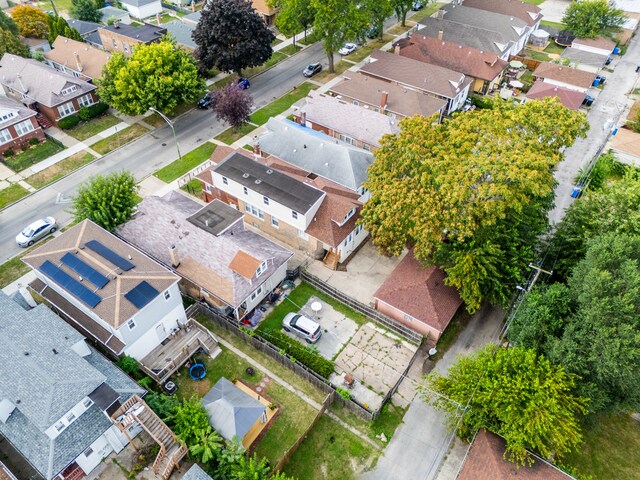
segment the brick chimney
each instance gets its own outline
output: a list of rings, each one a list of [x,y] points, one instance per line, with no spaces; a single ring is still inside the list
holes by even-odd
[[[256,157],[260,157],[261,155],[261,150],[259,141],[257,136],[254,136],[253,139],[253,152]]]
[[[386,110],[388,99],[388,92],[384,91],[381,92],[380,105],[380,109],[382,113],[385,109]]]
[[[75,58],[78,71],[82,72],[83,70],[83,66],[80,60],[79,54],[77,52],[73,52]]]
[[[394,47],[394,54],[399,55],[400,55],[401,49],[400,45],[398,44],[397,43]]]
[[[172,244],[169,248],[169,250],[171,262],[172,267],[175,268],[179,267],[180,263],[180,259],[175,244]]]
[[[157,25],[160,26],[161,24],[161,17],[159,13],[157,13],[156,16]]]
[[[443,33],[445,33],[441,30],[439,31],[438,32],[438,37],[437,35],[438,40],[442,41],[443,39]]]
[[[306,111],[302,110],[300,110],[300,118],[299,122],[302,127],[306,126]]]

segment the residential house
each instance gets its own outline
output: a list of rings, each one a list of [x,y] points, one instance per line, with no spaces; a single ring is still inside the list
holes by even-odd
[[[446,114],[450,114],[463,106],[468,95],[473,79],[459,72],[415,60],[379,50],[372,52],[368,62],[361,67],[360,72],[366,75],[419,91],[437,98],[447,101]]]
[[[553,85],[585,93],[585,94],[592,85],[596,77],[595,73],[576,69],[549,62],[542,62],[532,74],[536,78]]]
[[[68,322],[114,357],[128,355],[139,361],[145,371],[157,381],[162,381],[181,366],[188,357],[201,347],[212,352],[216,347],[208,331],[186,317],[178,284],[180,278],[150,258],[89,220],[85,220],[52,240],[24,256],[22,260],[34,270],[38,279],[29,286],[51,304]]]
[[[182,17],[182,21],[191,25],[195,26],[198,24],[202,14],[202,9],[197,11],[189,14]]]
[[[416,260],[413,251],[409,251],[374,294],[375,308],[382,313],[394,319],[430,339],[430,343],[435,344],[445,330],[462,303],[456,288],[445,285],[445,272],[436,266],[425,267]]]
[[[109,6],[98,9],[101,14],[101,22],[105,25],[116,23],[127,24],[131,24],[131,20],[130,15],[128,11],[111,6]]]
[[[594,73],[598,73],[606,64],[610,57],[607,55],[603,55],[579,49],[573,47],[569,47],[564,49],[560,57],[563,60],[568,60],[570,67]]]
[[[195,50],[197,46],[192,38],[192,35],[195,29],[194,25],[178,20],[174,20],[162,25],[167,30],[167,34],[174,38],[179,46],[191,52]]]
[[[97,47],[102,48],[102,44],[98,30],[103,26],[98,23],[91,22],[74,19],[70,19],[66,21],[70,27],[76,29],[84,40],[88,43],[92,45]]]
[[[502,437],[482,429],[476,435],[456,480],[511,480],[515,478],[522,480],[577,480],[545,460],[533,454],[534,462],[530,465],[517,466],[505,458],[506,452],[506,442]]]
[[[59,479],[77,479],[89,473],[111,452],[120,452],[140,430],[134,425],[123,433],[112,422],[109,415],[134,394],[143,395],[145,391],[87,343],[85,338],[43,304],[37,306],[28,293],[22,294],[21,303],[28,302],[36,307],[28,310],[0,291],[0,451],[7,460],[30,470],[28,478]]]
[[[437,115],[439,122],[447,105],[446,101],[405,87],[356,72],[346,72],[343,79],[329,89],[329,93],[340,99],[361,107],[370,109],[374,111],[383,113],[393,119],[399,119],[419,115],[426,117]]]
[[[500,59],[497,55],[470,47],[416,34],[408,38],[396,42],[395,53],[405,57],[446,68],[463,74],[474,79],[471,89],[483,95],[489,93],[497,89],[503,77],[504,72],[508,65],[508,61]]]
[[[418,22],[416,34],[470,47],[497,55],[501,60],[508,60],[514,44],[513,40],[492,29],[487,29],[435,17],[427,17]]]
[[[572,42],[571,47],[580,50],[606,56],[610,56],[616,47],[616,43],[610,39],[603,37],[591,38],[575,38]]]
[[[97,87],[71,75],[58,71],[47,65],[32,59],[27,59],[7,53],[0,59],[0,82],[6,95],[15,99],[45,116],[52,124],[57,125],[59,120],[74,113],[84,106],[92,105],[98,101],[95,91]]]
[[[294,121],[303,126],[326,134],[349,144],[369,151],[380,146],[379,142],[383,135],[393,135],[399,132],[398,121],[386,115],[367,108],[362,108],[344,100],[329,95],[311,91],[307,97],[299,102],[294,109]]]
[[[269,0],[252,0],[252,6],[261,17],[267,26],[274,26],[275,18],[278,10],[269,5]],[[200,11],[194,12],[183,17],[182,20],[193,25],[197,25],[200,19],[203,10]]]
[[[245,228],[242,213],[219,201],[212,202],[204,207],[199,203],[178,192],[172,192],[163,197],[149,196],[138,205],[138,212],[133,219],[118,228],[118,235],[133,244],[182,277],[181,287],[186,294],[201,300],[240,321],[254,313],[254,309],[285,279],[288,260],[293,256],[291,252],[268,239]]]
[[[121,3],[124,8],[129,12],[130,16],[140,20],[154,16],[162,12],[161,0],[122,0]]]
[[[43,130],[37,121],[36,116],[36,112],[26,107],[12,98],[0,94],[0,155],[10,148],[15,152],[23,145],[28,144],[31,139],[45,140],[45,136]]]
[[[537,80],[529,90],[526,95],[526,100],[533,100],[548,97],[557,97],[563,106],[572,110],[577,110],[581,107],[586,95],[586,93],[561,87],[556,85],[539,80]]]
[[[31,55],[33,55],[38,52],[45,53],[51,50],[51,46],[46,38],[45,39],[29,37],[21,37],[20,42],[24,45],[28,47]]]
[[[207,202],[218,199],[246,213],[245,221],[266,234],[316,259],[323,259],[328,267],[336,268],[339,263],[344,263],[367,236],[367,232],[360,226],[356,226],[362,206],[361,195],[336,183],[287,163],[273,156],[261,157],[258,143],[255,148],[258,154],[253,156],[244,150],[224,149],[227,153],[215,167],[198,175],[203,185],[203,194]]]
[[[67,38],[60,35],[55,39],[52,50],[44,55],[48,64],[57,70],[71,75],[82,80],[92,83],[94,79],[101,77],[103,68],[110,58],[109,54],[89,44]]]
[[[110,52],[121,52],[127,57],[133,54],[135,47],[141,44],[150,44],[158,41],[168,32],[164,27],[160,27],[146,23],[139,26],[115,24],[111,26],[104,26],[99,29],[99,33],[103,48]]]
[[[524,21],[529,27],[531,32],[537,30],[543,17],[541,12],[541,8],[534,4],[518,0],[462,0],[460,3],[467,7],[474,8],[496,13],[503,15],[516,17]]]
[[[192,465],[182,478],[182,480],[213,480],[197,463]]]

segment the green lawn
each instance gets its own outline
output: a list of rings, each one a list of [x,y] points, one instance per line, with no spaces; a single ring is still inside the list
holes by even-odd
[[[293,90],[262,108],[253,113],[250,118],[251,122],[257,125],[263,125],[271,118],[289,109],[294,103],[303,98],[306,97],[309,91],[313,90],[318,87],[308,82],[305,82]]]
[[[417,22],[421,21],[423,19],[432,15],[440,9],[442,5],[445,5],[445,3],[434,3],[413,14],[414,15],[406,16],[411,20]]]
[[[214,151],[217,145],[207,142],[185,155],[183,155],[181,160],[177,160],[166,166],[154,173],[155,176],[164,182],[169,183],[174,180],[185,174],[208,159]]]
[[[95,158],[92,154],[85,151],[81,151],[35,174],[25,179],[28,184],[37,189],[42,188],[52,182],[78,169],[94,160]]]
[[[319,40],[317,36],[313,33],[308,33],[305,40],[304,34],[302,37],[297,37],[296,42],[297,43],[299,43],[303,45],[310,45],[318,41]]]
[[[8,205],[13,203],[27,195],[29,191],[17,183],[15,183],[1,190],[0,191],[0,210]]]
[[[349,68],[353,66],[353,63],[341,60],[334,63],[334,73],[330,73],[328,69],[324,70],[312,78],[315,81],[321,83],[325,83],[341,74]]]
[[[566,29],[566,26],[562,23],[554,22],[543,20],[539,23],[543,26],[547,26],[555,28],[561,31]]]
[[[275,39],[271,42],[271,46],[274,47],[283,42],[283,41],[277,38],[273,38]]]
[[[66,131],[66,133],[80,141],[87,139],[121,122],[121,120],[110,114],[105,114],[98,117],[82,123],[72,129]]]
[[[291,44],[286,46],[278,51],[287,55],[292,55],[296,53],[302,49],[301,45],[296,44],[295,47]]]
[[[544,49],[544,53],[551,54],[562,54],[566,48],[556,44],[555,41],[551,40],[548,46]]]
[[[15,150],[15,155],[10,157],[5,156],[4,163],[10,168],[16,172],[19,172],[65,149],[53,141],[48,139],[44,142],[30,147],[27,151],[23,152],[19,149]]]
[[[527,3],[533,4],[535,5],[539,5],[545,1],[543,0],[521,0]]]
[[[149,130],[141,125],[135,124],[122,130],[120,130],[113,135],[98,142],[92,145],[91,149],[103,155],[104,155],[117,148],[149,132]]]
[[[357,478],[361,472],[370,467],[377,457],[377,452],[360,438],[352,433],[324,414],[283,469],[285,473],[299,479],[330,480],[348,480]]]
[[[431,357],[434,361],[440,359],[468,324],[472,317],[464,308],[461,308],[455,315],[441,336],[437,343],[436,348],[438,351],[435,356]]]
[[[215,137],[215,139],[223,142],[230,145],[244,136],[248,134],[257,128],[257,125],[250,123],[246,123],[237,129],[230,128],[224,131]]]
[[[388,30],[387,31],[388,34],[395,35],[401,35],[405,33],[411,29],[412,27],[411,25],[407,25],[403,27],[399,22],[398,24]]]
[[[544,61],[546,62],[551,60],[547,54],[547,53],[534,50],[526,49],[524,51],[525,56],[533,59],[539,61]]]
[[[180,187],[180,189],[198,198],[201,198],[202,184],[196,177]]]
[[[164,125],[167,125],[166,121],[156,113],[154,112],[153,114],[145,117],[141,120],[143,121],[149,125],[156,128],[160,127]]]
[[[385,34],[382,39],[377,39],[371,40],[365,45],[361,47],[353,53],[344,59],[357,63],[365,59],[374,49],[379,49],[394,38],[390,35]]]
[[[274,65],[287,58],[287,55],[276,51],[272,55],[265,63],[259,66],[251,68],[246,69],[241,72],[244,77],[250,78],[257,75],[262,72]]]
[[[402,422],[407,409],[396,406],[389,402],[385,404],[381,413],[375,421],[367,421],[359,417],[336,402],[330,406],[330,411],[348,424],[354,427],[377,443],[380,447],[384,448],[395,432],[397,428]],[[383,432],[387,438],[387,443],[382,442],[379,438],[375,437]]]
[[[1,265],[0,266],[0,288],[3,288],[13,282],[19,278],[23,275],[29,272],[30,268],[26,264],[21,261],[20,257],[15,257]]]
[[[563,459],[563,463],[576,468],[580,478],[591,476],[592,480],[608,480],[615,479],[636,480],[640,479],[640,427],[640,423],[629,416],[624,414],[609,415],[601,415],[594,421],[594,425],[584,432],[584,442],[579,451],[572,454]]]

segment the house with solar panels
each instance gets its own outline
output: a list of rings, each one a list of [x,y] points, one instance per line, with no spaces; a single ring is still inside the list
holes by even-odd
[[[85,220],[22,258],[36,273],[37,279],[28,286],[48,302],[56,312],[88,338],[92,340],[115,358],[127,355],[135,358],[152,378],[161,384],[196,351],[202,349],[209,353],[217,350],[217,343],[210,332],[193,320],[187,319],[178,285],[179,277],[140,251],[121,240],[89,220]]]

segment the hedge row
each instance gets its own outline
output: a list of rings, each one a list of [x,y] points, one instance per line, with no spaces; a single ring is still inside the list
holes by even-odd
[[[100,102],[87,107],[82,107],[77,114],[70,115],[61,119],[58,123],[59,128],[64,129],[62,130],[70,129],[78,125],[81,121],[85,121],[103,114],[109,107],[106,103]]]
[[[328,378],[330,374],[334,372],[335,367],[334,362],[326,359],[287,335],[280,331],[270,329],[260,333],[268,340],[277,347],[283,350],[291,357],[313,370],[324,378]]]

